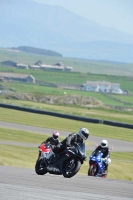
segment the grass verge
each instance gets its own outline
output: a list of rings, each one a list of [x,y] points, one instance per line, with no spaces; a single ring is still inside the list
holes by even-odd
[[[80,127],[85,127],[89,129],[91,135],[96,136],[109,138],[127,141],[133,142],[133,130],[124,128],[110,126],[102,124],[96,124],[92,123],[84,122],[56,117],[46,115],[36,114],[20,111],[10,109],[0,108],[0,121],[9,122],[14,123],[27,125],[45,128],[51,128],[55,130],[60,130],[70,132],[76,132],[78,131]]]

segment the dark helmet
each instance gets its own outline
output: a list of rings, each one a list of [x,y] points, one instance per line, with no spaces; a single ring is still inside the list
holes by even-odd
[[[59,132],[55,131],[53,133],[53,138],[54,140],[58,139],[59,136]]]
[[[84,140],[86,140],[89,136],[89,130],[86,128],[81,128],[77,134],[79,136]]]

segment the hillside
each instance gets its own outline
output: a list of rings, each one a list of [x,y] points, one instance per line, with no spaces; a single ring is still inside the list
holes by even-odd
[[[0,7],[0,17],[2,20],[1,25],[1,29],[0,46],[6,48],[16,47],[21,46],[28,46],[38,48],[45,49],[57,52],[65,57],[71,57],[87,59],[96,60],[102,60],[124,62],[133,63],[133,36],[129,34],[119,31],[114,28],[107,28],[100,25],[90,20],[88,20],[59,6],[52,6],[40,3],[35,2],[32,0],[23,0],[19,1],[15,0],[1,0]]]
[[[9,49],[21,51],[28,53],[33,53],[42,55],[47,56],[53,56],[62,57],[62,55],[56,52],[49,50],[37,48],[26,46],[22,46],[18,47],[12,47]]]

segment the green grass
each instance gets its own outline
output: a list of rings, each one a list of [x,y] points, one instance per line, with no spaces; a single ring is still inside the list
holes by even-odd
[[[110,94],[106,94],[93,92],[89,92],[80,90],[65,89],[54,87],[43,86],[35,84],[36,85],[31,84],[19,83],[12,82],[8,83],[4,82],[1,82],[0,85],[0,90],[4,89],[7,93],[8,94],[0,95],[0,99],[5,99],[3,98],[11,99],[16,98],[20,99],[24,93],[25,96],[31,96],[31,100],[32,102],[35,96],[37,100],[38,98],[38,101],[47,95],[60,97],[63,98],[65,92],[66,96],[72,95],[76,95],[83,98],[85,97],[89,97],[94,98],[102,103],[103,105],[108,106],[131,108],[133,109],[133,95],[131,95],[133,93],[132,89],[130,95],[121,95],[117,94],[118,95]],[[131,84],[130,85],[133,89],[133,84]],[[15,96],[19,96],[19,97],[13,97],[13,95]]]
[[[10,129],[6,128],[1,128],[0,126],[0,140],[7,141],[18,142],[27,143],[36,144],[38,145],[44,141],[49,137],[50,137],[50,135],[46,133],[45,134],[35,133],[25,131],[17,130]],[[60,137],[60,141],[61,141],[65,138],[61,136]],[[52,136],[52,131],[51,134]]]
[[[71,58],[46,56],[29,53],[22,52],[8,51],[10,50],[0,48],[0,62],[7,60],[11,60],[15,62],[27,64],[33,64],[39,60],[43,60],[41,61],[45,64],[54,64],[58,62],[60,62],[64,64],[66,66],[72,66],[74,70],[74,71],[86,73],[87,72],[98,74],[107,74],[111,75],[112,74],[121,76],[125,75],[130,77],[133,72],[133,64],[112,62],[104,61],[98,61],[82,59],[75,58]]]
[[[35,163],[37,158],[38,153],[38,149],[37,148],[25,147],[16,146],[8,145],[0,145],[0,149],[1,153],[0,158],[0,165],[8,166],[12,166],[24,168],[34,168]]]
[[[42,142],[46,140],[47,136],[48,137],[50,136],[46,134],[44,135],[37,133],[36,134],[31,132],[21,131],[3,128],[0,128],[0,139],[6,141],[12,141],[16,142],[29,143],[38,144],[38,145]]]
[[[108,75],[100,73],[99,74],[91,73],[84,73],[81,71],[77,72],[71,72],[53,71],[35,70],[30,69],[28,70],[22,69],[18,69],[14,67],[4,67],[0,66],[0,72],[8,72],[20,74],[26,74],[33,75],[35,78],[37,83],[44,84],[48,83],[59,84],[82,84],[86,83],[86,81],[105,81],[113,83],[120,83],[120,88],[124,90],[128,90],[133,93],[133,84],[132,77],[130,77],[133,72],[129,75],[129,77],[122,75],[124,76],[116,75]],[[106,72],[106,67],[105,70]],[[82,70],[82,66],[81,69]]]
[[[86,117],[90,118],[94,118],[104,120],[110,120],[120,122],[133,124],[133,113],[128,111],[127,112],[123,111],[118,111],[109,109],[95,108],[91,108],[89,109],[84,107],[78,106],[58,105],[48,104],[36,102],[29,101],[15,100],[0,99],[0,103],[10,104],[11,105],[15,105],[23,107],[31,108],[48,111],[60,113],[63,113],[73,115]]]
[[[89,129],[90,130],[90,134],[94,136],[97,136],[109,138],[118,139],[126,141],[130,141],[133,142],[133,130],[131,129],[122,128],[104,125],[105,124],[96,124],[85,122],[78,121],[74,120],[66,119],[46,115],[36,114],[20,111],[10,109],[0,108],[0,121],[10,122],[15,123],[29,125],[34,126],[47,128],[51,128],[57,130],[61,130],[71,132],[76,132],[78,131],[80,127],[85,127]]]

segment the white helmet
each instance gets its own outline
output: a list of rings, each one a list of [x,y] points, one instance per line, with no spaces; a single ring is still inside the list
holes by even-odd
[[[77,134],[78,135],[84,140],[86,140],[88,138],[89,134],[89,130],[86,128],[81,128]]]
[[[101,143],[101,147],[103,148],[107,148],[108,147],[108,143],[107,140],[102,140]]]

